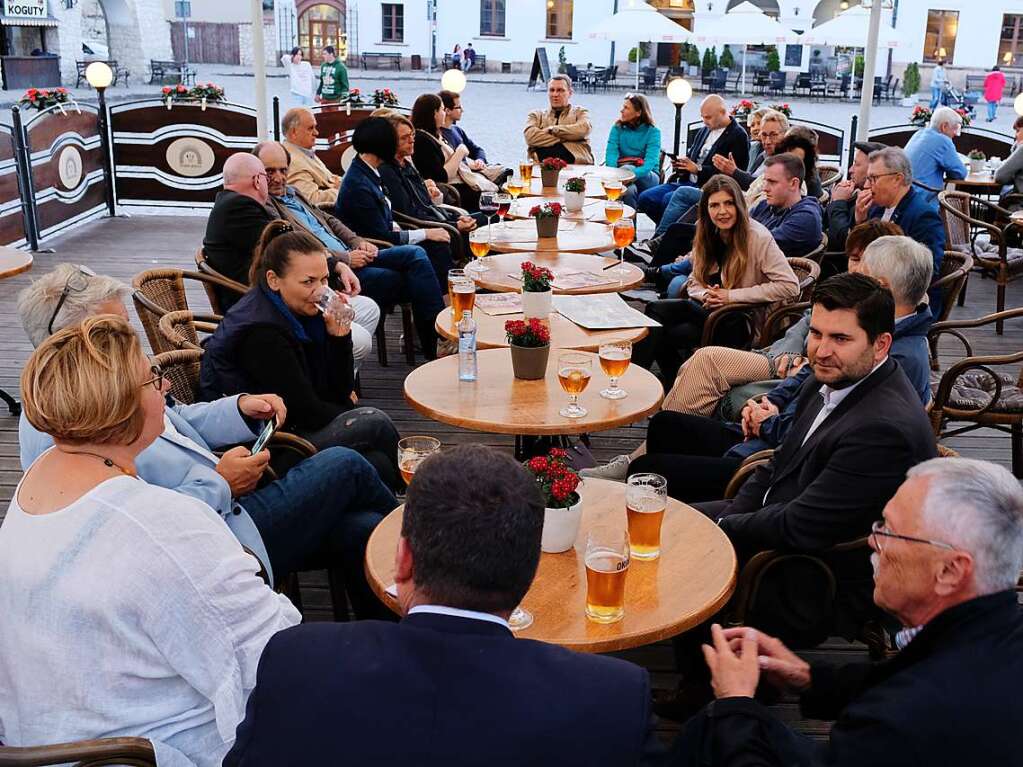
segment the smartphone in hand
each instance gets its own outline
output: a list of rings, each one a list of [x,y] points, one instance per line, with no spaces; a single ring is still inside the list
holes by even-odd
[[[277,419],[275,417],[268,420],[262,431],[251,449],[251,454],[254,455],[262,451],[269,440],[277,428]]]

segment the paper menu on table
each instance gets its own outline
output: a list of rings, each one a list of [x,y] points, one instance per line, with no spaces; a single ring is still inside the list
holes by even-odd
[[[631,307],[616,293],[589,295],[553,295],[553,307],[563,316],[578,325],[589,330],[606,330],[639,327],[661,327],[659,323]]]
[[[496,316],[521,313],[522,309],[521,294],[517,292],[510,292],[506,293],[477,294],[474,305],[490,316]]]
[[[597,286],[602,285],[618,283],[619,279],[609,274],[598,272],[567,269],[555,270],[555,278],[551,285],[560,290],[570,290]]]

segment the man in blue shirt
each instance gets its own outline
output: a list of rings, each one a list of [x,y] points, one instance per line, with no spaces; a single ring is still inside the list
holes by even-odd
[[[950,107],[942,106],[935,110],[928,127],[917,132],[906,145],[905,151],[910,161],[914,178],[922,184],[934,189],[943,189],[946,179],[962,179],[966,177],[967,170],[955,148],[954,139],[960,134],[962,126],[962,117]],[[925,198],[937,210],[936,192],[927,191]]]
[[[814,198],[802,195],[801,188],[805,173],[803,161],[793,153],[783,153],[766,158],[764,175],[766,196],[751,212],[751,218],[770,230],[782,252],[788,257],[803,257],[818,247],[822,239],[822,214],[819,202]]]

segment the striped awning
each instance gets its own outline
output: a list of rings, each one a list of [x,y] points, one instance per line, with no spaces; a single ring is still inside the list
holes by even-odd
[[[58,25],[57,19],[52,16],[34,18],[11,16],[4,14],[0,14],[0,24],[11,26],[25,26],[48,27],[54,27]]]

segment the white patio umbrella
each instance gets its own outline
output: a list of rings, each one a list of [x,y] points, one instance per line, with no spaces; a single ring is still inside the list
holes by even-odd
[[[618,42],[636,46],[638,51],[639,45],[644,42],[653,43],[682,43],[691,41],[692,33],[660,13],[642,0],[626,0],[625,7],[605,19],[586,33],[586,38]],[[637,54],[636,81],[637,90],[639,85],[639,58]]]
[[[778,45],[798,42],[799,36],[793,31],[767,15],[758,7],[747,0],[719,17],[699,21],[693,36],[693,43],[705,46],[730,44],[743,45],[742,90],[745,91],[746,61],[746,46],[751,45]]]

